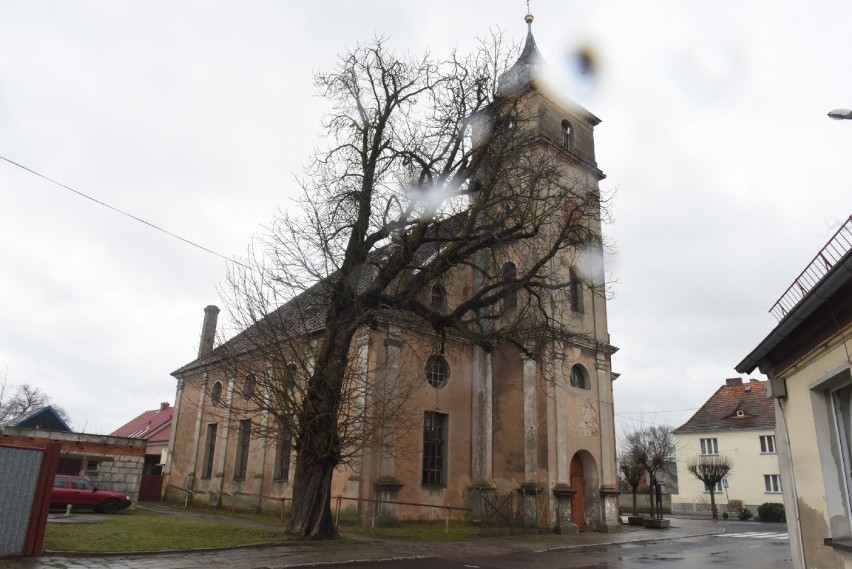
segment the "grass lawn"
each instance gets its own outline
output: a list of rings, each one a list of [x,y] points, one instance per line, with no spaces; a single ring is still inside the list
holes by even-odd
[[[272,544],[285,544],[290,539],[282,533],[242,527],[227,524],[159,515],[150,511],[136,509],[122,511],[99,523],[75,524],[51,523],[47,525],[44,546],[45,550],[88,552],[166,550],[232,546],[267,543]]]

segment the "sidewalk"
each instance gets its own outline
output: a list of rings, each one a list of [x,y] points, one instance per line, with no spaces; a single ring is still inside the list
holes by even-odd
[[[271,569],[364,561],[397,560],[436,557],[448,558],[461,557],[487,557],[519,552],[533,552],[577,549],[604,545],[680,539],[724,533],[723,526],[709,521],[671,518],[671,530],[653,530],[623,526],[624,532],[607,534],[591,532],[566,536],[552,535],[514,536],[479,538],[456,542],[441,542],[384,538],[362,533],[343,533],[343,541],[331,543],[313,543],[302,545],[251,547],[209,551],[187,551],[163,553],[135,553],[100,555],[89,554],[77,555],[53,553],[37,558],[0,561],[0,569],[206,569],[223,566],[233,569]],[[275,527],[257,522],[198,512],[172,510],[166,515],[181,515],[220,518],[228,523],[261,528]]]

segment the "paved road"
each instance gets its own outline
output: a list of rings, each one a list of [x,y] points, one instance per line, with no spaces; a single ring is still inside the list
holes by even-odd
[[[651,565],[676,568],[729,568],[786,569],[792,567],[784,525],[734,522],[715,523],[708,520],[672,520],[672,529],[661,531],[625,527],[624,532],[613,534],[589,533],[571,536],[518,536],[502,538],[478,538],[463,542],[432,542],[390,539],[363,534],[353,534],[343,542],[209,551],[189,551],[169,553],[78,556],[51,554],[39,558],[0,561],[0,569],[207,569],[215,567],[231,569],[273,569],[310,566],[352,566],[358,569],[374,568],[441,569],[492,569],[645,568]],[[204,515],[208,514],[185,513],[183,515]]]
[[[785,525],[755,523],[739,524],[735,523],[726,526],[726,533],[719,535],[650,542],[617,544],[579,548],[562,549],[540,552],[527,552],[487,557],[438,558],[415,560],[401,560],[390,563],[358,563],[358,569],[476,569],[631,569],[653,567],[680,569],[792,569],[792,562]]]

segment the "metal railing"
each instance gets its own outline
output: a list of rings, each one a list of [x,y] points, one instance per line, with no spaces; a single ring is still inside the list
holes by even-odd
[[[346,500],[350,501],[372,503],[371,528],[375,528],[377,521],[381,516],[382,505],[396,505],[420,507],[440,510],[444,515],[445,533],[449,533],[449,527],[452,511],[470,512],[469,508],[446,505],[440,505],[367,498],[347,497],[339,495],[332,498],[335,502],[335,513],[334,517],[335,527],[339,530],[340,517],[342,501]],[[196,494],[215,496],[219,498],[223,495],[235,497],[239,495],[255,498],[281,502],[281,522],[285,521],[287,509],[286,502],[291,502],[292,498],[262,495],[243,492],[220,492],[201,490],[192,490],[170,484],[166,487],[185,493],[184,508],[188,507],[192,496]]]
[[[772,307],[769,312],[780,321],[799,303],[852,248],[852,216],[850,216],[821,250],[781,296]]]

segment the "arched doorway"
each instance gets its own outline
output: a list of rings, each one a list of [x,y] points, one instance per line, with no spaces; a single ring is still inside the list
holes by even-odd
[[[586,531],[585,514],[585,479],[582,461],[577,453],[575,454],[570,463],[570,486],[575,492],[571,500],[572,521],[577,527],[580,532]]]
[[[597,531],[601,529],[602,504],[598,474],[597,464],[591,453],[585,450],[579,450],[572,457],[569,468],[570,486],[576,492],[572,498],[572,521],[577,527],[579,531]]]

